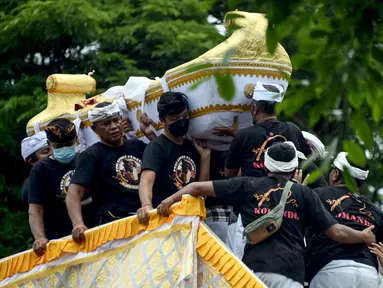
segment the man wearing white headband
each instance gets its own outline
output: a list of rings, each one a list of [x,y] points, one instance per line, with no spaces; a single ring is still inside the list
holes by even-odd
[[[84,239],[84,232],[87,228],[84,224],[83,218],[81,212],[80,200],[86,189],[90,189],[96,210],[97,215],[96,224],[104,224],[125,217],[135,214],[140,205],[138,193],[138,187],[140,179],[141,169],[141,160],[146,146],[143,141],[132,139],[127,140],[123,136],[123,125],[119,107],[116,101],[112,103],[103,102],[96,105],[94,109],[88,112],[88,118],[93,123],[92,128],[95,133],[99,136],[100,141],[85,150],[81,155],[71,182],[66,200],[68,210],[73,226],[72,237],[77,242],[82,242]],[[147,131],[146,127],[141,123],[141,130]],[[154,135],[145,135],[150,139],[157,137]]]
[[[51,154],[51,150],[48,143],[45,131],[41,131],[31,136],[24,138],[21,143],[21,154],[25,162],[32,166],[41,160],[45,159]],[[24,205],[27,210],[29,205],[28,202],[28,196],[29,176],[24,182],[22,189],[22,200]]]
[[[226,159],[225,166],[225,177],[230,178],[237,177],[240,170],[242,176],[252,176],[257,177],[266,176],[264,165],[264,154],[267,148],[275,143],[289,141],[293,142],[296,148],[306,156],[311,153],[310,149],[302,135],[301,130],[294,124],[290,122],[281,122],[276,118],[275,108],[276,104],[282,101],[285,93],[285,88],[278,84],[257,82],[254,87],[253,98],[251,105],[251,113],[254,125],[236,132],[231,143]],[[231,232],[227,237],[235,237]],[[228,239],[227,243],[239,241],[232,241]],[[234,211],[234,214],[238,215],[238,211]],[[231,247],[234,251],[237,248]],[[229,220],[232,224],[232,219]]]
[[[310,248],[306,258],[308,263],[307,276],[307,281],[311,281],[310,286],[314,288],[321,287],[367,287],[371,288],[375,287],[379,287],[378,266],[378,262],[375,255],[370,252],[368,247],[356,244],[352,245],[343,245],[332,240],[322,233],[317,233],[309,244]],[[319,196],[325,207],[339,223],[360,231],[368,227],[377,227],[382,224],[382,216],[379,210],[375,207],[371,201],[364,197],[358,196],[355,191],[350,191],[346,185],[344,180],[346,168],[354,179],[358,187],[367,179],[369,171],[366,167],[361,167],[354,164],[350,161],[345,151],[338,154],[333,163],[333,168],[330,173],[329,178],[330,188],[319,188],[314,190]],[[374,250],[374,245],[369,248]],[[378,242],[383,240],[383,239],[377,239]]]
[[[254,89],[253,97],[253,101],[251,105],[251,111],[254,125],[239,131],[235,134],[227,156],[225,173],[228,178],[237,177],[240,168],[243,176],[264,176],[264,151],[274,143],[277,142],[292,141],[297,149],[307,156],[311,153],[310,149],[305,140],[300,129],[294,124],[290,122],[281,122],[276,118],[275,109],[276,104],[282,101],[284,96],[284,87],[278,84],[265,83],[257,82]]]
[[[306,226],[311,225],[318,231],[323,231],[328,237],[343,243],[365,243],[369,246],[375,237],[369,228],[361,232],[339,224],[324,208],[318,196],[307,187],[294,183],[289,194],[285,207],[283,221],[279,230],[264,241],[254,245],[247,243],[242,261],[269,287],[279,288],[284,287],[303,287],[305,269],[303,257],[303,231]],[[202,182],[197,182],[190,184],[165,200],[157,208],[157,212],[161,215],[168,215],[170,206],[181,199],[183,194],[190,194],[196,197],[205,196],[216,197],[221,201],[233,206],[241,213],[244,227],[266,214],[279,203],[286,182],[292,179],[298,166],[298,160],[295,147],[285,143],[278,143],[268,149],[265,156],[265,166],[267,170],[267,175],[262,177],[241,177],[233,179]]]

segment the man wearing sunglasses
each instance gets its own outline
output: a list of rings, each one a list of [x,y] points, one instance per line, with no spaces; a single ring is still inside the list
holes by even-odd
[[[63,118],[52,120],[48,125],[45,131],[49,146],[53,153],[47,159],[39,161],[33,168],[30,175],[29,182],[28,200],[29,204],[29,219],[31,230],[35,240],[33,247],[34,252],[39,256],[45,253],[47,241],[70,235],[71,231],[71,223],[66,209],[65,200],[71,178],[74,172],[76,163],[76,152],[77,136],[74,124],[70,121]],[[91,197],[82,202],[83,208],[86,215],[92,214]]]

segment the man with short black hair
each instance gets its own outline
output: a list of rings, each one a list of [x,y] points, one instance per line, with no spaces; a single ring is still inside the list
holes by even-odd
[[[307,156],[311,154],[310,149],[305,140],[300,129],[294,124],[290,122],[280,122],[277,118],[275,112],[275,107],[278,102],[281,102],[284,96],[284,88],[278,84],[274,84],[257,82],[254,89],[253,97],[253,101],[251,105],[251,112],[254,125],[236,132],[232,141],[226,161],[225,175],[229,178],[236,177],[241,169],[241,176],[253,176],[258,177],[266,175],[264,170],[263,155],[267,148],[274,143],[279,142],[289,141],[293,142],[297,150]]]
[[[135,214],[140,205],[138,193],[138,184],[140,180],[142,156],[147,145],[142,141],[133,139],[129,140],[125,139],[124,135],[122,119],[117,102],[103,102],[96,105],[94,109],[88,112],[88,117],[92,124],[92,128],[101,140],[85,150],[81,155],[70,185],[68,194],[66,201],[68,210],[73,226],[72,236],[75,241],[79,243],[85,239],[84,233],[87,228],[84,224],[83,218],[81,212],[80,200],[86,189],[90,189],[96,211],[97,219],[96,223],[100,225]],[[149,127],[140,123],[141,130],[150,140],[155,136]]]
[[[21,153],[24,160],[27,163],[32,167],[36,165],[39,161],[47,158],[52,152],[50,147],[49,147],[45,131],[41,131],[31,136],[24,138],[21,143]],[[24,182],[22,188],[22,202],[27,210],[29,205],[28,201],[29,176]]]
[[[235,133],[226,158],[225,167],[225,177],[232,178],[239,176],[253,176],[257,177],[266,176],[264,165],[264,153],[272,144],[288,141],[293,142],[297,150],[308,156],[311,152],[299,128],[294,124],[290,122],[280,122],[277,118],[275,112],[275,105],[283,100],[285,91],[284,87],[278,84],[256,82],[253,93],[253,100],[251,104],[251,113],[254,125],[250,127],[240,130]],[[229,233],[229,238],[227,243],[231,243],[231,247],[238,257],[242,255],[243,247],[242,234],[243,228],[241,224],[241,215],[234,209],[230,219],[230,226],[234,225],[237,227],[230,227],[230,231],[236,231],[236,233]],[[239,221],[234,221],[237,216]],[[222,127],[217,129],[222,131]]]
[[[149,218],[149,211],[163,200],[188,184],[198,180],[200,181],[209,179],[210,162],[210,149],[204,148],[184,138],[188,131],[189,127],[189,109],[187,100],[187,96],[179,92],[166,92],[160,98],[157,104],[157,108],[160,120],[164,127],[164,133],[148,145],[143,156],[142,173],[139,191],[141,206],[137,213],[140,222],[147,225]]]
[[[325,287],[379,287],[378,266],[378,262],[375,255],[370,252],[368,248],[361,244],[345,245],[335,242],[322,233],[318,233],[313,235],[309,244],[310,248],[306,257],[308,263],[307,276],[307,281],[311,281],[310,287],[314,288]],[[326,208],[338,222],[351,228],[358,230],[362,230],[368,227],[378,227],[382,225],[382,214],[369,199],[356,194],[357,191],[350,191],[346,185],[344,179],[345,168],[351,176],[359,188],[367,178],[369,172],[367,167],[361,167],[351,162],[344,151],[338,154],[333,163],[333,167],[329,175],[329,181],[330,187],[326,188],[319,188],[314,190],[319,196]],[[377,237],[378,242],[383,240]]]
[[[45,130],[49,145],[52,150],[53,154],[46,159],[38,162],[32,169],[29,180],[29,219],[31,230],[35,240],[33,247],[34,252],[39,256],[44,254],[48,240],[60,238],[71,234],[71,225],[65,204],[65,200],[70,182],[76,166],[76,152],[77,136],[74,124],[67,119],[61,118],[50,121]],[[91,213],[91,199],[87,199],[83,201],[84,209]]]
[[[303,255],[303,231],[306,226],[311,225],[318,231],[322,231],[331,239],[347,244],[363,243],[370,245],[375,239],[370,227],[362,231],[357,231],[338,223],[323,206],[318,196],[307,187],[294,183],[287,196],[287,200],[284,208],[283,221],[278,231],[273,234],[263,241],[255,245],[247,243],[242,261],[269,287],[279,288],[284,287],[294,288],[303,287],[305,269]],[[283,191],[287,181],[292,179],[298,166],[298,160],[295,146],[287,143],[276,143],[266,151],[264,160],[267,176],[259,177],[240,177],[235,179],[192,183],[163,201],[157,208],[158,214],[168,216],[170,206],[181,199],[183,194],[190,194],[195,197],[206,196],[215,197],[234,206],[241,214],[244,227],[266,214],[280,202]]]

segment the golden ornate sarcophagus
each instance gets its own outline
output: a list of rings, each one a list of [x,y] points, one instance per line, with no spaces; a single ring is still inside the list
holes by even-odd
[[[51,75],[47,80],[48,96],[48,105],[46,109],[31,119],[27,126],[27,133],[32,134],[39,129],[43,129],[50,120],[60,117],[65,117],[72,120],[76,119],[84,146],[89,146],[98,140],[89,127],[90,123],[87,118],[87,112],[100,102],[118,100],[121,109],[131,121],[138,138],[145,138],[139,130],[139,124],[138,120],[141,113],[146,112],[156,123],[155,127],[158,132],[163,128],[158,118],[156,103],[164,91],[179,91],[188,95],[191,118],[189,135],[193,137],[206,140],[213,149],[226,150],[232,138],[213,135],[213,128],[217,126],[231,126],[234,115],[238,115],[240,129],[253,124],[250,114],[251,92],[251,84],[258,82],[264,82],[282,85],[286,91],[292,70],[290,59],[283,47],[279,43],[273,56],[267,52],[265,35],[268,23],[263,14],[236,11],[227,13],[225,27],[234,25],[238,27],[228,39],[199,57],[189,62],[167,71],[163,77],[156,80],[140,77],[130,77],[125,86],[113,87],[104,93],[86,100],[85,94],[95,90],[95,81],[92,77],[85,75],[63,75],[59,74]],[[229,74],[233,77],[235,88],[235,97],[228,102],[222,98],[214,77],[218,74]],[[225,57],[229,51],[233,51],[230,59],[224,62]],[[203,81],[197,88],[193,87],[197,81]]]

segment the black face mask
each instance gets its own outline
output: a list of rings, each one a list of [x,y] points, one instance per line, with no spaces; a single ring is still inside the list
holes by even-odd
[[[172,135],[177,136],[183,136],[187,134],[189,126],[189,119],[180,119],[176,121],[168,126],[170,131]]]

